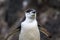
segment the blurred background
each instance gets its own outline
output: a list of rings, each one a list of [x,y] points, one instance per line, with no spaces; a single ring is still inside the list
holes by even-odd
[[[19,22],[18,24],[17,20],[21,20],[21,19],[24,15],[24,11],[29,8],[32,8],[37,10],[38,14],[37,13],[38,16],[37,17],[38,23],[44,26],[44,29],[45,27],[48,31],[48,33],[49,31],[52,36],[50,39],[46,38],[48,37],[42,33],[41,34],[41,40],[56,40],[60,40],[60,0],[0,0],[0,40],[4,40],[4,39],[8,34],[8,33],[12,31],[10,30],[14,30],[12,29],[17,26],[15,26],[13,27],[13,25],[16,25],[18,26]],[[18,40],[19,36],[19,32],[14,33],[16,34],[10,36],[7,40]]]

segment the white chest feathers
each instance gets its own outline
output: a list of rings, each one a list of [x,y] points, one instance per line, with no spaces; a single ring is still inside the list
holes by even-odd
[[[40,40],[40,33],[38,28],[37,21],[35,20],[31,22],[25,21],[21,23],[21,31],[19,35],[19,40]]]

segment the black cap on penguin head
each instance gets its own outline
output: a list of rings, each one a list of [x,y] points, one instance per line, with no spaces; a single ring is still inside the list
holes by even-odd
[[[32,13],[36,13],[36,10],[34,9],[27,9],[25,12],[27,13],[32,12]]]

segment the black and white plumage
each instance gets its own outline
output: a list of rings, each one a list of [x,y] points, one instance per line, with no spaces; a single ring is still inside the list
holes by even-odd
[[[21,31],[19,35],[19,40],[40,40],[40,33],[38,28],[38,24],[36,18],[36,10],[32,9],[29,9],[25,11],[25,15],[26,19],[21,23]]]

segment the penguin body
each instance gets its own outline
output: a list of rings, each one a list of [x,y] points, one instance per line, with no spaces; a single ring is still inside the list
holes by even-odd
[[[40,40],[40,33],[38,28],[38,24],[36,19],[36,15],[35,10],[31,9],[27,10],[25,14],[26,17],[25,22],[24,20],[21,24],[21,31],[19,35],[19,40]]]

